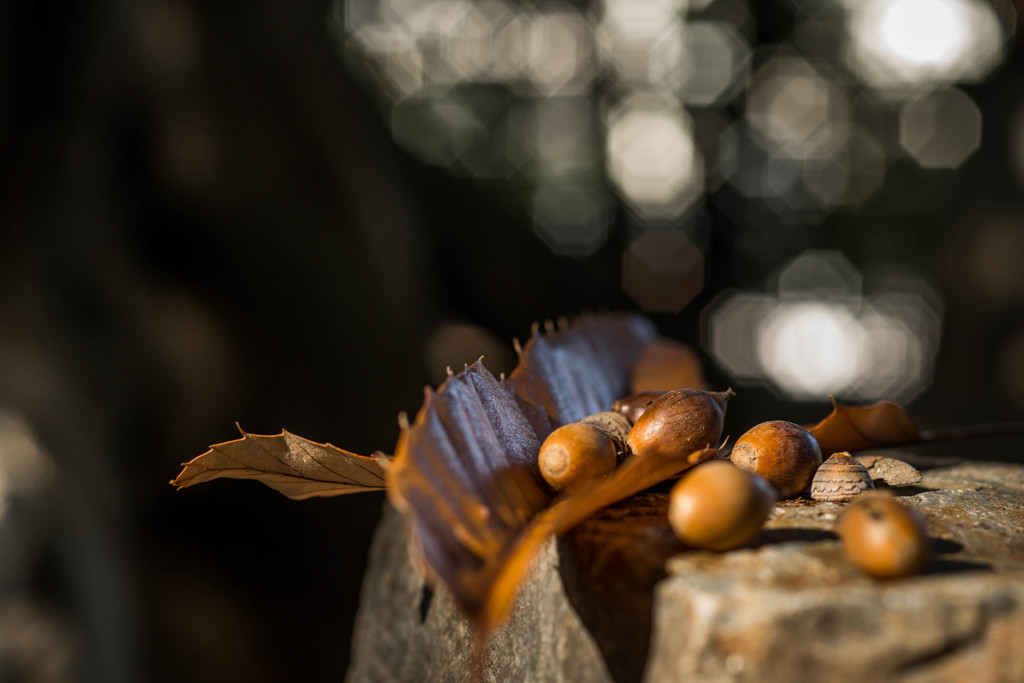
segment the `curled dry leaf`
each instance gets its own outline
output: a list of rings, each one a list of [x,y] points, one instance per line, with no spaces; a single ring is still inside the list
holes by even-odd
[[[293,499],[299,500],[319,496],[331,496],[385,488],[384,472],[377,459],[354,454],[331,445],[313,442],[284,431],[278,435],[256,435],[247,433],[239,427],[243,438],[211,446],[210,450],[183,465],[184,469],[171,483],[179,489],[219,478],[255,479]]]
[[[479,361],[458,374],[449,377],[436,393],[429,390],[414,423],[401,431],[392,465],[387,470],[390,498],[411,524],[411,537],[431,573],[444,582],[460,605],[470,616],[480,614],[483,602],[502,559],[502,554],[524,526],[549,503],[552,495],[540,479],[534,462],[541,443],[517,405],[515,398]]]
[[[857,451],[872,448],[902,445],[921,441],[921,434],[903,409],[894,403],[883,401],[870,406],[859,407],[842,405],[830,397],[833,407],[832,413],[818,424],[808,428],[819,444],[823,457],[827,458],[834,453],[844,451]]]
[[[643,349],[656,339],[656,331],[650,321],[640,315],[584,315],[569,325],[542,334],[536,325],[531,338],[521,350],[518,364],[505,382],[515,395],[518,403],[541,441],[556,427],[578,421],[591,414],[608,410],[614,401],[628,394],[629,373]]]
[[[521,360],[507,380],[497,381],[479,361],[447,379],[437,392],[429,390],[413,424],[403,424],[393,460],[376,453],[371,459],[284,433],[273,437],[244,434],[242,439],[218,445],[189,463],[172,484],[182,487],[220,477],[255,478],[295,499],[383,488],[410,522],[410,540],[427,573],[442,581],[465,612],[479,623],[483,635],[502,620],[536,551],[551,535],[564,533],[601,508],[628,497],[717,454],[711,449],[659,458],[627,459],[613,475],[593,486],[552,501],[552,492],[538,475],[536,460],[541,442],[555,428],[609,408],[615,400],[629,393],[630,373],[641,354],[657,337],[651,321],[639,315],[586,315],[542,333],[536,326],[529,342],[519,350]],[[689,368],[693,351],[673,356]],[[657,366],[667,373],[674,362],[671,358]]]
[[[666,458],[628,458],[612,476],[590,488],[558,499],[548,508],[537,514],[506,549],[499,565],[500,569],[494,577],[481,605],[481,610],[474,615],[482,630],[486,632],[499,625],[510,608],[518,586],[540,548],[550,537],[564,534],[599,510],[651,487],[695,465],[715,457],[719,450],[709,448],[686,454],[680,454]]]
[[[595,511],[653,485],[713,455],[714,449],[681,454],[669,458],[628,460],[608,479],[552,502],[546,486],[541,481],[534,462],[542,440],[554,428],[605,408],[626,391],[631,366],[655,333],[646,320],[636,316],[594,316],[582,318],[571,327],[535,334],[521,352],[520,364],[505,383],[498,382],[479,362],[447,380],[436,393],[430,392],[414,423],[402,431],[388,475],[389,495],[411,523],[411,537],[431,573],[444,582],[465,612],[477,621],[484,633],[502,621],[537,550],[550,536],[566,532]]]

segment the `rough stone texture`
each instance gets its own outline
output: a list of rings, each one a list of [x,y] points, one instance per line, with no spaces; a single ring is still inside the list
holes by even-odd
[[[922,480],[921,472],[908,463],[901,459],[874,454],[868,454],[854,457],[867,468],[869,474],[876,485],[883,484],[892,487],[905,486],[917,484]]]
[[[548,544],[506,628],[491,642],[486,680],[659,681],[1024,681],[1024,509],[1024,466],[915,457],[899,453],[922,472],[920,483],[894,489],[904,502],[922,511],[936,542],[936,554],[922,576],[885,583],[867,578],[846,561],[832,527],[842,504],[796,499],[778,504],[760,536],[748,547],[725,554],[686,550],[671,535],[664,517],[665,493],[644,494],[596,515],[559,543]],[[410,566],[400,520],[390,511],[379,529],[364,590],[349,680],[467,680],[472,630],[440,590],[420,621],[423,587]]]
[[[470,681],[474,629],[444,590],[430,591],[414,569],[407,551],[403,518],[387,503],[374,539],[352,646],[352,665],[345,679],[350,683],[369,681]],[[549,542],[535,564],[534,570],[522,589],[507,625],[492,637],[486,656],[485,682],[582,680],[611,681],[600,652],[567,599],[559,577],[556,545]]]

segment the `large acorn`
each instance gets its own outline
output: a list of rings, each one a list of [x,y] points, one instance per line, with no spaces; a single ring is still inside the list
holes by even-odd
[[[793,423],[777,420],[762,423],[748,430],[734,445],[730,458],[733,463],[744,470],[761,475],[778,490],[783,498],[795,497],[809,485],[817,469],[822,463],[821,451],[815,438],[805,429]]]
[[[671,490],[668,511],[668,520],[677,537],[690,546],[719,551],[731,550],[749,542],[757,535],[768,516],[777,498],[777,491],[761,477],[744,471],[725,460],[711,460],[688,471]]]
[[[913,575],[924,568],[931,556],[932,545],[923,519],[918,511],[899,502],[890,493],[877,491],[863,494],[850,504],[837,519],[836,530],[848,559],[861,570],[877,578],[890,579]]]
[[[689,453],[716,445],[721,437],[724,424],[724,413],[729,399],[734,395],[731,389],[724,392],[711,392],[695,389],[678,389],[664,394],[652,402],[637,420],[629,434],[628,447],[637,457],[667,457]]]
[[[562,491],[573,491],[587,487],[609,475],[616,468],[617,452],[615,440],[607,433],[595,425],[580,421],[565,425],[551,432],[541,446],[538,458],[538,467],[543,477],[552,488]]]

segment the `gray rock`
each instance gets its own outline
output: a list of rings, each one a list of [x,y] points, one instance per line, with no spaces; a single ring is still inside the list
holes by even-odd
[[[872,479],[888,486],[893,487],[913,485],[921,481],[923,475],[914,467],[901,459],[874,454],[855,456],[858,461],[865,466]]]
[[[403,518],[387,503],[373,542],[352,645],[352,665],[345,679],[350,683],[374,681],[421,682],[470,681],[474,629],[444,589],[430,590],[414,569],[407,549]],[[559,576],[556,543],[549,543],[538,557],[506,625],[492,636],[487,648],[485,682],[582,680],[591,681],[611,681],[600,652],[568,601]]]
[[[925,515],[937,554],[921,576],[888,582],[870,580],[847,562],[832,529],[842,505],[801,499],[778,503],[760,536],[749,547],[726,553],[687,550],[672,537],[665,521],[665,493],[646,493],[595,515],[560,542],[549,544],[539,559],[505,628],[489,644],[486,680],[603,681],[1009,681],[1024,681],[1024,657],[1019,656],[1024,626],[1024,466],[920,458],[913,461],[923,475],[919,484],[892,489]],[[400,517],[389,509],[378,531],[363,592],[348,681],[468,681],[472,629],[440,588],[420,618],[426,592],[408,560]]]

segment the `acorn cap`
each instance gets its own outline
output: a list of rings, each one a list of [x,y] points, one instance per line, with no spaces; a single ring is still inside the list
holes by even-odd
[[[867,491],[873,490],[874,486],[870,475],[866,467],[847,452],[840,452],[832,455],[818,468],[811,483],[811,497],[817,501],[845,502]]]

